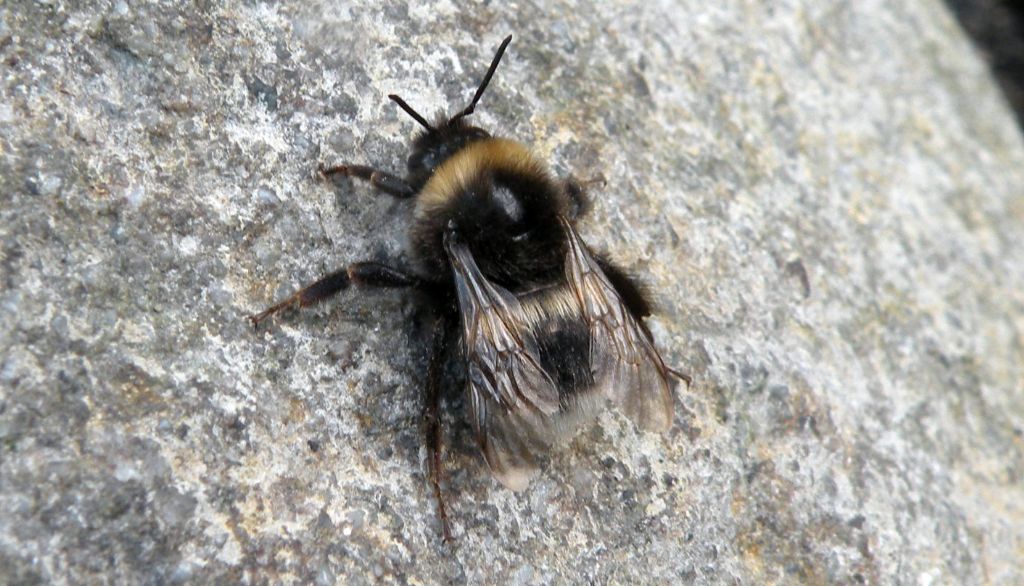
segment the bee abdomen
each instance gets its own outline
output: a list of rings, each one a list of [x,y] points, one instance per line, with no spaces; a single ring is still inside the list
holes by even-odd
[[[589,330],[582,320],[555,318],[542,326],[537,333],[537,339],[541,366],[556,384],[559,390],[560,404],[564,407],[573,400],[576,395],[594,386],[594,380],[590,362],[591,346],[591,338]]]

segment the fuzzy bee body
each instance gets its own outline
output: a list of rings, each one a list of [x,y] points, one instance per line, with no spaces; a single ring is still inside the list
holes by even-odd
[[[445,357],[458,356],[465,374],[468,416],[484,458],[495,478],[510,489],[523,490],[538,470],[535,456],[574,433],[608,402],[617,406],[645,430],[665,431],[671,424],[674,409],[669,381],[674,372],[664,364],[642,319],[652,311],[640,288],[619,268],[590,250],[575,231],[573,210],[581,207],[582,190],[573,181],[557,181],[524,144],[491,135],[466,123],[492,76],[511,37],[502,44],[469,107],[432,125],[397,96],[389,96],[426,129],[414,140],[405,179],[360,165],[343,165],[324,170],[327,176],[345,175],[366,179],[380,191],[415,201],[409,239],[419,271],[406,271],[376,262],[357,263],[329,275],[250,319],[256,324],[286,307],[311,305],[355,284],[388,287],[412,287],[424,292],[435,321],[434,343],[426,381],[428,434],[431,442],[431,478],[446,540],[450,535],[441,489],[439,406]]]

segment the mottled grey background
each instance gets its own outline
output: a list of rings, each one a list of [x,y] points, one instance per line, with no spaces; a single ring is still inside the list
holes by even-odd
[[[75,2],[14,0],[0,5],[0,362],[0,583],[39,583],[634,583],[657,580],[705,583],[1022,583],[1024,577],[1024,141],[984,65],[942,3],[869,1],[521,3],[290,2]],[[502,36],[516,38],[475,119],[495,131],[531,144],[561,174],[608,178],[581,230],[588,241],[646,278],[660,303],[652,328],[668,360],[694,375],[693,390],[679,389],[675,427],[665,436],[642,434],[613,412],[552,459],[529,491],[515,495],[491,481],[473,447],[456,400],[448,419],[451,505],[457,543],[444,547],[425,477],[419,394],[424,359],[408,294],[343,295],[335,302],[253,333],[242,317],[345,262],[384,256],[410,261],[404,247],[410,205],[373,195],[364,185],[326,185],[313,176],[317,163],[370,162],[399,171],[415,124],[384,97],[397,91],[424,111],[464,105]]]

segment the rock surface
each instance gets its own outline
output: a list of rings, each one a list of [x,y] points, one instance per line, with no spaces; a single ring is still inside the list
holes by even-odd
[[[941,2],[615,3],[595,11],[583,2],[410,6],[403,2],[174,2],[18,0],[0,5],[0,277],[0,583],[45,583],[625,583],[657,580],[708,583],[1021,583],[1024,579],[1024,141],[983,65]],[[517,35],[475,118],[480,124],[533,145],[562,176],[606,177],[582,234],[646,279],[660,302],[652,327],[667,360],[694,374],[694,388],[678,390],[676,423],[666,436],[646,435],[612,412],[553,458],[528,491],[515,495],[492,482],[475,452],[457,399],[447,415],[454,546],[442,546],[433,502],[426,486],[420,393],[425,353],[412,326],[413,299],[399,292],[352,295],[253,332],[242,317],[346,262],[382,256],[409,262],[404,243],[410,205],[374,195],[363,184],[328,185],[314,178],[316,164],[353,160],[400,171],[415,124],[384,98],[396,91],[423,111],[464,105],[501,37]]]
[[[977,47],[1003,91],[1010,106],[1016,113],[1019,122],[1024,121],[1024,4],[1017,2],[1006,2],[998,0],[946,0],[951,10]]]

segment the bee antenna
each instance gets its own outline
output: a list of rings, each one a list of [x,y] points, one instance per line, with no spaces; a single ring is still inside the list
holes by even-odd
[[[427,122],[427,120],[406,103],[402,98],[395,94],[389,94],[389,98],[394,102],[415,120],[429,131],[433,132],[434,128]]]
[[[473,113],[476,105],[487,87],[507,47],[512,39],[512,35],[508,35],[504,40],[498,49],[485,76],[479,86],[469,106],[459,113],[455,115],[449,120],[449,124]]]

